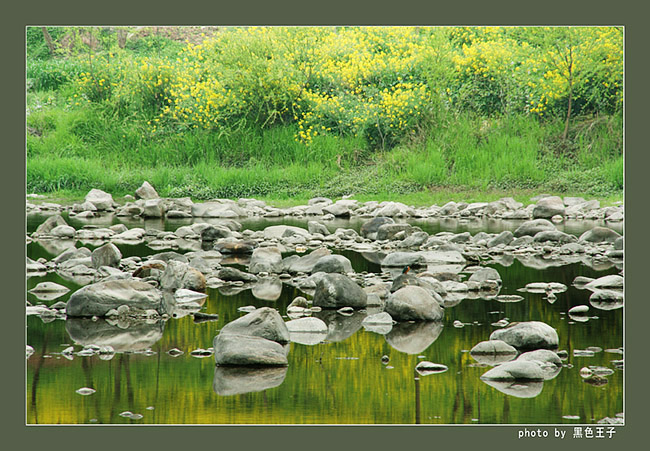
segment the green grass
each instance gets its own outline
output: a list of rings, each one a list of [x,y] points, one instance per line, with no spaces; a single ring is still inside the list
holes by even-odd
[[[251,197],[274,199],[282,202],[319,196],[338,197],[351,194],[361,200],[401,200],[416,205],[445,204],[448,200],[485,201],[507,196],[523,201],[542,192],[622,200],[623,179],[622,122],[616,117],[576,118],[568,140],[561,142],[562,121],[543,122],[523,115],[495,118],[447,113],[429,129],[388,151],[373,151],[362,138],[318,135],[308,147],[294,139],[296,124],[279,125],[264,130],[245,128],[218,133],[201,130],[174,130],[152,133],[143,116],[122,118],[95,105],[71,106],[65,88],[56,91],[29,91],[27,125],[37,133],[27,135],[27,191],[41,193],[76,192],[80,198],[94,187],[119,195],[131,193],[146,179],[164,196],[189,196],[195,199]]]

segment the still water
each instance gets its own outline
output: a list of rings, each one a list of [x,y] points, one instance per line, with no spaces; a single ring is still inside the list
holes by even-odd
[[[347,317],[328,310],[312,314],[326,321],[330,330],[325,341],[313,345],[290,343],[288,368],[242,371],[215,368],[213,356],[195,358],[190,351],[211,348],[214,337],[225,324],[245,314],[237,310],[243,306],[271,306],[285,316],[287,305],[303,292],[285,284],[280,298],[274,302],[256,299],[249,290],[233,294],[210,288],[202,312],[220,315],[218,321],[198,323],[190,316],[124,330],[100,320],[54,320],[46,323],[39,316],[28,316],[26,341],[36,351],[27,361],[27,424],[480,424],[588,424],[623,412],[623,369],[611,362],[623,359],[623,309],[599,310],[591,307],[588,322],[573,321],[566,313],[574,305],[588,305],[590,292],[570,286],[576,275],[594,278],[619,272],[618,268],[606,265],[594,268],[578,263],[538,270],[513,259],[488,265],[498,270],[504,283],[499,294],[520,294],[524,299],[518,302],[502,302],[492,299],[466,299],[446,311],[441,325],[403,323],[396,326],[385,336],[362,328],[363,311]],[[562,369],[555,378],[528,387],[525,398],[505,393],[479,380],[490,367],[477,363],[467,352],[499,327],[491,324],[505,317],[510,321],[542,321],[557,329],[561,349],[568,352]],[[440,231],[495,233],[516,228],[517,222],[498,221],[465,223],[438,221],[420,221],[415,223],[430,234]],[[60,354],[69,345],[79,352],[84,344],[101,335],[148,351],[118,351],[112,359]],[[517,291],[529,282],[561,282],[569,287],[551,304],[544,295]],[[40,301],[28,292],[27,298],[32,304],[65,301],[79,286],[52,273],[42,277],[29,277],[27,290],[46,280],[70,287],[70,293],[51,301]],[[588,366],[600,366],[614,370],[598,385],[586,383],[579,370]],[[342,251],[357,271],[380,272],[381,268],[353,251]],[[414,367],[422,360],[447,365],[448,371],[415,378]],[[173,230],[192,221],[135,222],[126,226]],[[27,246],[28,257],[52,259],[57,251],[34,242]],[[123,256],[143,256],[161,252],[142,245],[120,245]],[[577,235],[594,224],[568,223],[557,228]],[[244,229],[258,230],[280,221],[243,221]],[[28,217],[28,234],[44,220],[43,216]],[[344,227],[358,229],[362,222],[343,221],[328,228]],[[574,356],[575,350],[594,349],[593,357]],[[96,390],[89,396],[75,392],[84,386]],[[96,224],[106,226],[119,221],[105,218]],[[281,223],[306,227],[305,221],[285,221]],[[175,347],[185,353],[175,357],[167,353]],[[66,217],[75,228],[83,226]],[[454,328],[455,319],[466,325]]]

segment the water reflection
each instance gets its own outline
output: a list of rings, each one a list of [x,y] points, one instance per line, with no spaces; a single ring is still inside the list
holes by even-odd
[[[393,326],[390,332],[385,335],[386,342],[393,348],[398,351],[408,354],[420,354],[435,342],[443,331],[443,322],[422,321],[413,323],[407,322],[399,323]]]
[[[217,366],[214,371],[213,388],[214,392],[221,396],[229,396],[262,391],[280,386],[284,382],[288,368],[284,367],[251,368],[245,367],[231,367]]]
[[[150,349],[162,339],[165,326],[165,321],[127,323],[111,324],[104,319],[93,320],[85,318],[68,318],[65,322],[66,331],[74,342],[83,346],[93,345],[100,346],[112,346],[116,352],[139,351]]]

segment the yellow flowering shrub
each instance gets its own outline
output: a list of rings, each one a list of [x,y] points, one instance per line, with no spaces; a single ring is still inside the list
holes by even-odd
[[[141,117],[153,132],[173,132],[195,128],[224,133],[239,127],[265,128],[280,124],[295,124],[295,139],[307,145],[318,135],[363,137],[371,148],[389,148],[410,137],[417,136],[438,113],[447,109],[469,110],[484,115],[504,115],[515,113],[562,116],[571,91],[574,112],[616,111],[622,107],[622,29],[613,27],[583,27],[555,28],[529,27],[249,27],[227,29],[206,38],[198,44],[187,43],[182,51],[173,57],[149,56],[134,58],[124,53],[107,58],[98,57],[76,78],[74,103],[101,102],[114,106],[120,112]],[[569,51],[572,59],[571,72],[563,62]]]

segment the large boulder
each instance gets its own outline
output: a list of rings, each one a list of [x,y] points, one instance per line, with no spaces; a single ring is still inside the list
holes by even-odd
[[[235,268],[228,267],[224,267],[216,273],[218,278],[229,282],[233,281],[254,282],[258,280],[257,276],[242,271]]]
[[[595,243],[606,242],[613,243],[622,236],[615,231],[611,229],[604,227],[595,227],[585,232],[579,237],[579,241],[584,242],[590,242]]]
[[[112,280],[99,282],[83,287],[72,294],[66,306],[66,313],[68,317],[80,317],[105,316],[111,309],[116,309],[122,305],[127,305],[130,309],[145,310],[155,310],[161,313],[167,313],[167,307],[163,301],[162,293],[150,284],[137,280],[128,279],[126,280]]]
[[[557,230],[555,226],[551,222],[546,219],[535,219],[533,220],[527,221],[520,225],[513,233],[514,237],[520,237],[525,235],[534,236],[538,233],[542,231],[552,231]]]
[[[262,272],[273,273],[280,273],[283,271],[282,256],[280,249],[274,246],[268,247],[258,247],[253,251],[248,269],[250,273],[257,274]]]
[[[337,217],[350,217],[351,212],[347,205],[341,201],[337,201],[336,203],[322,207],[323,213],[335,215],[333,216]]]
[[[559,344],[559,339],[556,330],[550,326],[542,322],[534,321],[513,323],[503,328],[496,330],[489,336],[490,340],[501,340],[514,347],[520,350],[551,349],[557,348]]]
[[[541,231],[534,235],[534,242],[546,242],[569,243],[573,243],[578,241],[577,237],[557,230],[553,231]]]
[[[150,183],[145,180],[142,185],[135,191],[135,195],[137,199],[155,199],[159,198],[159,195]]]
[[[377,233],[379,227],[385,224],[394,224],[395,222],[392,218],[388,217],[382,217],[378,216],[367,222],[362,225],[360,229],[360,234],[364,237],[370,239],[376,239]]]
[[[376,235],[376,240],[382,241],[383,240],[390,240],[394,238],[399,232],[405,232],[408,236],[413,228],[410,224],[401,223],[397,224],[386,223],[378,227]]]
[[[444,315],[444,311],[440,305],[426,289],[418,286],[406,286],[390,294],[386,302],[385,311],[391,315],[396,321],[409,321],[413,320],[420,321],[438,321],[442,319]]]
[[[319,222],[315,221],[309,221],[308,224],[308,230],[310,234],[318,233],[322,234],[324,236],[328,236],[330,233],[326,226],[323,224]]]
[[[310,237],[309,231],[299,227],[294,226],[282,225],[277,225],[273,226],[269,226],[264,229],[264,240],[279,239],[295,235],[300,235],[306,238]]]
[[[521,354],[517,359],[517,361],[531,361],[538,364],[542,370],[545,380],[549,380],[552,379],[558,375],[562,368],[562,362],[560,358],[555,352],[544,349],[539,349],[537,350],[531,351]]]
[[[102,266],[119,267],[122,256],[121,252],[115,245],[111,243],[106,244],[97,248],[92,252],[91,257],[92,265],[96,270]]]
[[[338,273],[343,274],[354,272],[350,260],[342,255],[333,254],[320,257],[313,267],[312,272]]]
[[[331,308],[352,307],[358,309],[365,308],[367,304],[367,296],[363,289],[347,276],[342,274],[333,273],[323,275],[317,282],[312,305],[324,308]]]
[[[261,307],[225,325],[221,330],[220,335],[255,336],[283,344],[290,342],[289,331],[285,323],[280,315],[276,310],[269,307]]]
[[[244,335],[226,334],[220,333],[214,340],[213,346],[214,350],[215,361],[217,365],[230,366],[287,366],[288,362],[285,348],[277,342],[256,336]]]
[[[482,364],[497,365],[501,363],[515,359],[518,353],[517,349],[500,340],[489,340],[487,341],[483,341],[474,346],[470,351],[470,355],[477,361]]]
[[[324,247],[315,250],[308,254],[301,257],[296,256],[292,256],[284,260],[283,264],[286,270],[293,273],[301,272],[308,273],[312,273],[315,265],[322,257],[331,255],[331,251]]]
[[[497,270],[494,269],[494,268],[486,267],[478,270],[473,273],[468,280],[468,281],[472,282],[476,282],[481,284],[487,281],[495,281],[501,284],[501,277]]]
[[[563,201],[560,197],[556,196],[551,196],[540,199],[537,204],[533,209],[533,218],[551,218],[556,215],[565,216],[565,207]]]
[[[206,288],[206,281],[205,277],[200,271],[195,268],[191,267],[188,263],[184,263],[176,260],[169,260],[160,280],[161,289],[173,291],[179,289],[186,289],[196,291],[204,291]]]
[[[232,231],[228,227],[219,225],[209,225],[202,229],[200,235],[202,241],[210,242],[215,241],[222,238],[228,238],[232,236]]]
[[[97,189],[93,189],[85,196],[85,201],[90,203],[94,205],[97,210],[108,210],[112,209],[114,201],[111,195],[103,191]]]
[[[417,266],[425,266],[427,262],[425,256],[417,252],[394,252],[389,254],[388,254],[382,262],[382,266],[387,267],[394,267]]]
[[[37,228],[33,234],[34,237],[48,235],[50,235],[50,233],[55,227],[62,226],[66,226],[68,225],[60,214],[56,214],[49,217],[41,224]]]
[[[606,289],[615,289],[622,290],[624,286],[624,280],[623,276],[615,274],[607,275],[591,281],[584,285],[584,288],[591,290]]]

